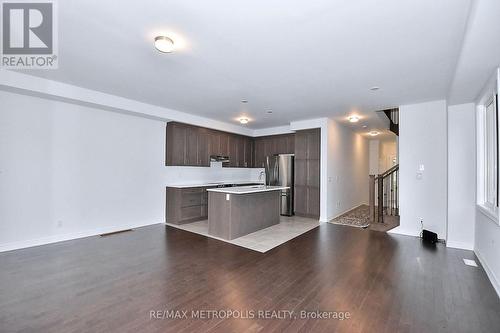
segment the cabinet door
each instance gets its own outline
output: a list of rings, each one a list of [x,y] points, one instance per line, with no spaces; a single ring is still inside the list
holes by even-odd
[[[256,138],[254,142],[254,167],[261,168],[265,167],[264,166],[265,158],[264,159],[265,153],[265,143],[264,139],[260,138]]]
[[[319,217],[320,213],[320,189],[317,187],[308,187],[307,200],[307,215],[308,215],[312,217]]]
[[[307,203],[308,196],[307,193],[307,186],[301,186],[295,185],[294,198],[294,208],[295,214],[305,216],[308,214]]]
[[[220,132],[219,136],[220,140],[220,151],[219,149],[220,154],[218,155],[229,156],[229,134],[221,132]]]
[[[276,154],[277,151],[276,146],[276,139],[273,137],[267,137],[263,140],[265,141],[265,146],[264,161],[265,161],[267,157]]]
[[[295,135],[293,134],[289,134],[291,135],[287,136],[287,142],[286,153],[290,154],[294,154],[295,150]]]
[[[238,137],[234,135],[230,135],[229,138],[229,158],[230,162],[229,163],[229,167],[237,167],[238,165],[237,157],[238,143]]]
[[[320,157],[320,131],[319,129],[315,129],[307,132],[307,158],[310,159],[319,159]]]
[[[198,142],[199,136],[198,129],[194,127],[187,127],[186,132],[186,151],[185,155],[186,165],[191,166],[199,166],[198,153]]]
[[[238,136],[237,139],[237,166],[240,167],[245,167],[245,140],[247,139],[242,136]]]
[[[221,155],[221,151],[220,147],[221,137],[220,133],[215,131],[210,130],[209,133],[209,156],[214,155]]]
[[[201,166],[210,166],[210,158],[212,147],[212,136],[209,130],[202,128],[199,129],[198,152],[198,165]]]
[[[181,166],[186,165],[186,127],[180,124],[174,123],[167,123],[167,134],[166,153],[167,157],[166,166]]]
[[[307,138],[308,136],[306,132],[304,131],[298,131],[295,136],[295,159],[307,159],[307,154],[308,142]]]
[[[253,140],[250,138],[245,138],[244,141],[244,167],[253,167],[254,163],[253,162]]]
[[[283,154],[287,153],[287,135],[281,135],[275,138],[275,149],[274,154]]]

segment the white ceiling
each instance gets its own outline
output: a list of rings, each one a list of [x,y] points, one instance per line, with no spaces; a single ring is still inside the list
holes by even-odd
[[[378,126],[377,119],[371,111],[410,103],[447,98],[461,51],[471,0],[356,0],[319,0],[315,1],[293,0],[273,0],[233,1],[227,0],[129,1],[59,0],[59,69],[51,71],[31,71],[30,74],[219,120],[231,121],[244,114],[253,121],[246,126],[253,128],[265,128],[287,124],[291,121],[325,116],[342,119],[352,110],[364,117],[370,128]],[[161,54],[153,48],[153,36],[169,33],[180,49],[171,54]],[[374,92],[368,89],[378,85],[381,90]],[[250,101],[244,106],[239,102],[243,99]]]

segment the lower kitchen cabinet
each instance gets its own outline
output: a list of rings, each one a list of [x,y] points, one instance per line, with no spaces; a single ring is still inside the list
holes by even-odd
[[[208,210],[207,206],[208,202],[208,194],[207,190],[209,187],[177,188],[178,187],[166,187],[166,223],[177,224],[182,224],[208,219]]]

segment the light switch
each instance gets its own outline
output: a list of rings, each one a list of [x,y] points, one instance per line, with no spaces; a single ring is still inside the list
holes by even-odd
[[[423,164],[421,164],[420,163],[419,168],[418,170],[422,172],[425,171],[425,165]]]

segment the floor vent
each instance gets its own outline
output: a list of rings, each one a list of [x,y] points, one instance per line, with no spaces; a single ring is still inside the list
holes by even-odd
[[[100,237],[105,237],[117,234],[133,231],[133,229],[125,229],[127,230],[122,230],[108,233],[100,234]]]
[[[478,266],[475,260],[465,259],[463,259],[465,265],[466,265],[474,267],[478,267]]]

